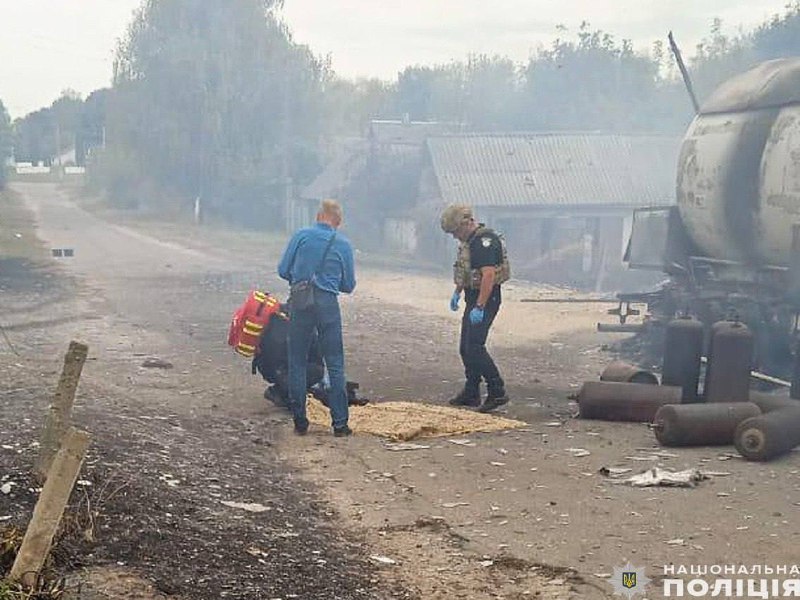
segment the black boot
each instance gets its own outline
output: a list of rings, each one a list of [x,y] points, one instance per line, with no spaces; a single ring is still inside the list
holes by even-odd
[[[487,397],[483,404],[478,410],[480,413],[487,413],[492,411],[503,405],[508,403],[509,398],[505,391],[504,387],[498,387],[494,388],[490,388],[488,392]]]
[[[449,400],[449,404],[456,406],[468,406],[475,407],[480,406],[481,401],[479,387],[467,384],[457,396]]]
[[[283,393],[282,389],[279,386],[273,385],[264,390],[264,398],[269,400],[281,408],[289,408],[289,403],[287,395]]]

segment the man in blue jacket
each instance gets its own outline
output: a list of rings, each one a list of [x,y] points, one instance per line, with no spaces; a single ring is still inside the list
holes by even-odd
[[[289,394],[294,420],[294,430],[299,435],[305,435],[309,424],[306,411],[306,375],[309,351],[315,329],[318,333],[320,347],[328,372],[331,386],[329,400],[334,435],[338,437],[350,436],[352,432],[348,426],[348,404],[346,390],[341,316],[337,294],[353,292],[356,284],[352,246],[347,238],[337,231],[342,221],[342,209],[337,201],[323,200],[318,211],[316,225],[298,230],[289,241],[278,267],[278,274],[294,288],[301,282],[310,282],[313,292],[313,302],[301,308],[293,306],[290,296],[291,316],[289,326]]]

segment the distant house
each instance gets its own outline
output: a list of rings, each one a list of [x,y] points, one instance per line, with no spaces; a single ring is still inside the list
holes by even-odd
[[[329,159],[322,171],[311,183],[299,190],[297,197],[292,199],[292,204],[287,211],[286,230],[292,231],[298,228],[312,223],[317,209],[321,200],[330,198],[342,201],[348,197],[348,188],[351,182],[365,167],[368,150],[368,146],[364,138],[341,138],[334,141],[328,153]]]
[[[600,289],[623,270],[622,258],[629,234],[633,208],[673,204],[675,195],[675,169],[681,139],[669,136],[586,133],[475,134],[428,137],[419,189],[416,236],[428,253],[453,253],[438,229],[438,212],[449,203],[463,203],[473,206],[479,219],[505,233],[516,275],[593,287]]]
[[[456,133],[460,131],[460,126],[454,123],[431,121],[387,120],[371,120],[367,137],[372,152],[387,152],[392,153],[415,152],[423,148],[429,137]]]
[[[372,120],[363,138],[338,139],[330,153],[332,156],[321,173],[308,185],[301,189],[290,213],[293,219],[286,225],[290,229],[313,220],[313,212],[321,199],[332,198],[342,201],[346,209],[345,218],[356,241],[362,245],[409,251],[416,246],[413,223],[407,215],[416,202],[419,178],[422,166],[425,144],[428,137],[458,131],[458,126],[448,123],[401,120]]]
[[[450,260],[454,244],[439,229],[439,212],[450,202],[473,205],[479,218],[504,233],[512,257],[515,276],[604,289],[625,281],[622,257],[629,234],[633,208],[674,204],[677,158],[681,139],[672,136],[582,133],[459,133],[457,125],[431,122],[373,121],[364,138],[341,140],[323,172],[300,192],[294,203],[292,227],[310,222],[319,200],[329,196],[343,201],[347,210],[345,218],[354,241],[363,248],[371,244],[389,252],[419,253],[438,262]]]

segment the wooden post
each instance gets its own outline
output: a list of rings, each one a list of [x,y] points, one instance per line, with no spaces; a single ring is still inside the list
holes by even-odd
[[[31,520],[10,574],[10,578],[28,587],[33,587],[49,553],[52,543],[71,493],[77,479],[90,439],[89,433],[70,428],[63,439],[63,444],[53,460],[49,475],[35,507]]]
[[[83,367],[88,353],[88,346],[72,340],[64,360],[64,365],[55,395],[49,411],[40,443],[40,449],[34,468],[34,474],[40,483],[45,482],[51,464],[65,434],[71,423],[71,415],[75,394]]]

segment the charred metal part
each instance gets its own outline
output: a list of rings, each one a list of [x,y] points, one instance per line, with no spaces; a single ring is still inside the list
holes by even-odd
[[[668,405],[661,407],[655,415],[653,428],[658,441],[664,446],[697,446],[728,445],[732,443],[737,426],[744,420],[761,414],[760,406],[750,402],[731,403]]]
[[[626,362],[622,361],[614,361],[607,366],[600,376],[600,381],[637,383],[653,385],[658,385],[658,377],[653,373]]]
[[[734,442],[737,449],[746,459],[754,461],[766,461],[779,456],[788,452],[800,444],[800,409],[794,408],[783,408],[755,417],[747,419],[739,424],[735,433]]]
[[[700,321],[686,317],[672,320],[666,327],[662,373],[662,384],[667,385],[680,386],[683,391],[683,403],[692,403],[698,401],[698,386],[700,377],[701,361],[704,339],[704,327]]]
[[[646,328],[644,324],[615,324],[597,323],[597,331],[607,333],[636,333],[644,331]]]
[[[694,110],[695,114],[700,113],[700,107],[697,98],[695,94],[690,76],[683,60],[682,55],[675,41],[672,31],[670,31],[668,35],[668,39],[670,46],[672,52],[678,65],[688,94],[689,94]]]
[[[618,304],[620,301],[616,298],[568,298],[524,298],[519,300],[520,302],[531,303],[587,303],[610,304]]]
[[[648,384],[599,381],[591,381],[584,383],[578,395],[578,403],[581,418],[614,421],[651,422],[660,407],[669,404],[681,404],[682,389],[674,386],[657,386]]]
[[[768,413],[786,408],[793,408],[800,409],[800,401],[791,398],[787,396],[755,391],[750,391],[750,401],[758,405],[762,413]]]
[[[749,383],[754,340],[751,330],[745,325],[737,321],[719,321],[712,326],[704,393],[707,402],[747,402],[749,398]]]
[[[620,324],[625,324],[629,316],[639,316],[642,312],[638,309],[632,308],[632,303],[631,301],[620,298],[618,307],[607,311],[607,314],[617,316],[619,320]]]
[[[794,351],[792,375],[792,379],[790,389],[790,397],[793,399],[800,399],[800,347],[796,347]]]

